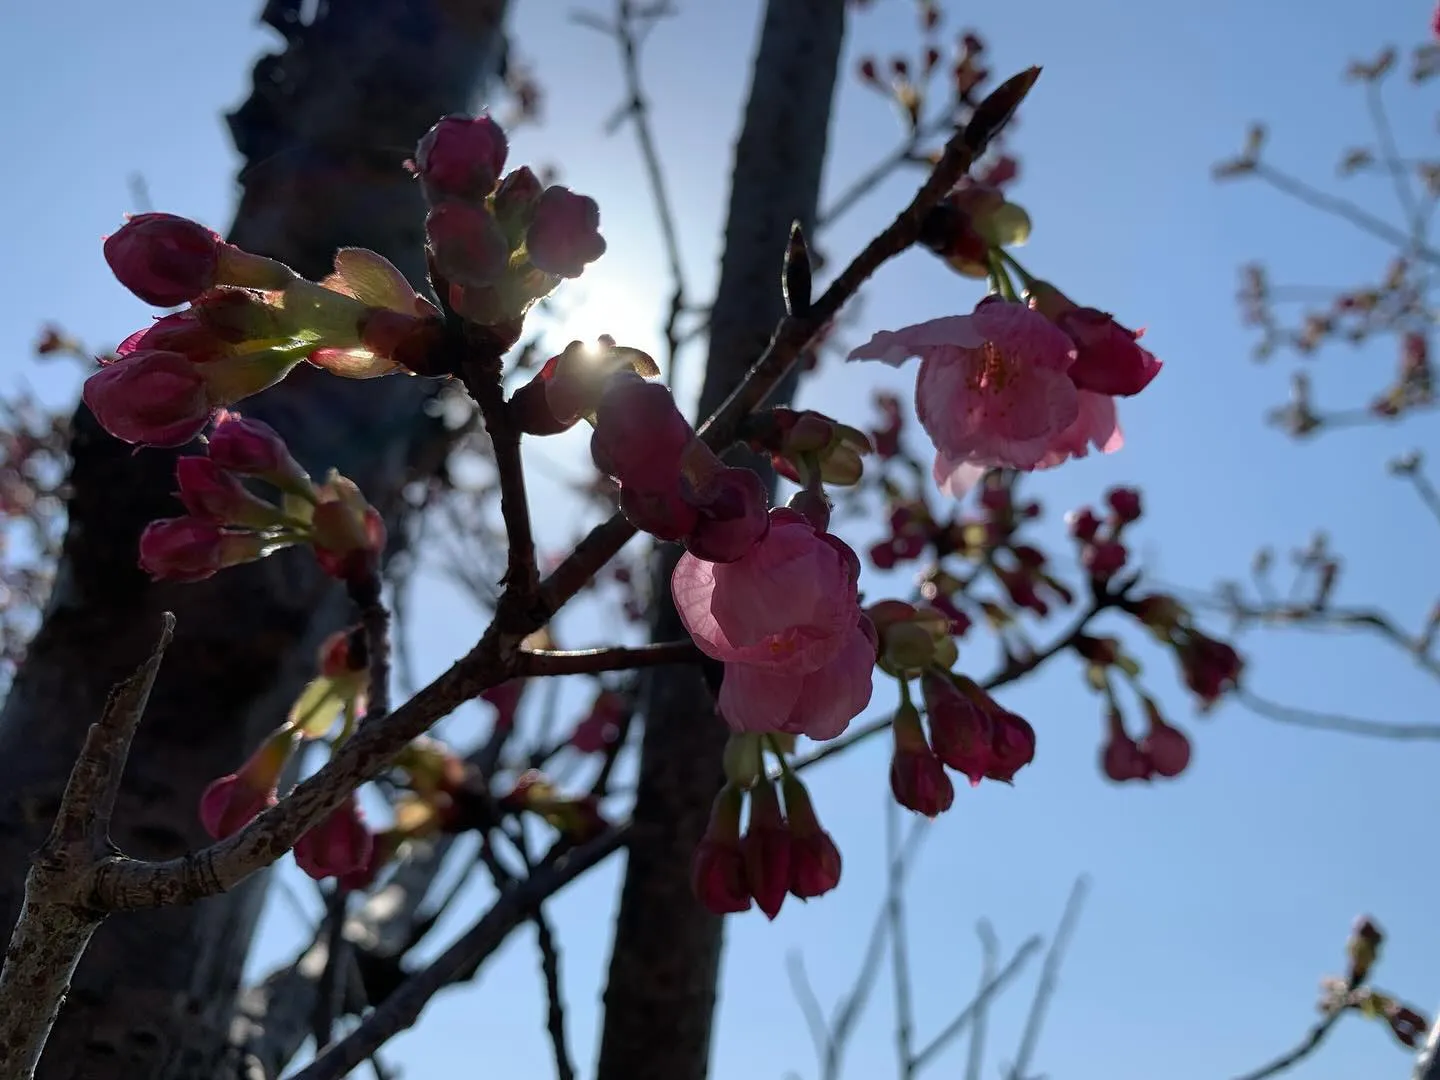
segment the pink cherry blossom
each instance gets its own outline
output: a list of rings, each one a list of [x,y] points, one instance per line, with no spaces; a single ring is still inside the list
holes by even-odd
[[[1074,422],[1050,442],[1045,454],[1033,466],[1039,469],[1055,467],[1071,459],[1088,456],[1091,446],[1102,453],[1112,453],[1124,447],[1124,438],[1119,424],[1114,398],[1081,390],[1078,394],[1079,412]]]
[[[724,565],[707,562],[688,553],[680,558],[672,579],[672,591],[680,616],[701,651],[727,664],[718,703],[722,714],[734,730],[800,732],[817,739],[833,738],[869,703],[875,654],[874,629],[859,611],[857,599],[858,559],[842,541],[817,530],[805,517],[789,509],[771,510],[769,533],[743,556]]]
[[[1057,326],[1024,305],[989,296],[970,315],[941,318],[893,332],[883,331],[850,354],[850,359],[872,359],[896,365],[915,354],[922,360],[916,383],[917,416],[952,474],[961,465],[1033,468],[1050,453],[1055,439],[1076,423],[1080,413],[1077,390],[1067,374],[1077,355],[1073,343]]]

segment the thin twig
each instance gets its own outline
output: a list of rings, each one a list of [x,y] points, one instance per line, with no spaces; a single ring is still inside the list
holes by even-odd
[[[147,660],[130,676],[111,690],[99,720],[90,726],[63,793],[52,830],[35,857],[26,880],[23,906],[7,947],[0,975],[0,1078],[26,1080],[32,1077],[69,987],[74,970],[107,910],[90,903],[89,882],[93,865],[113,850],[108,830],[131,745],[174,630],[174,615],[164,612],[158,639]]]
[[[1345,1010],[1337,1008],[1325,1014],[1311,1028],[1303,1040],[1291,1050],[1261,1067],[1235,1078],[1235,1080],[1266,1080],[1291,1068],[1314,1053],[1323,1043]]]
[[[979,1014],[1008,982],[1016,976],[1034,953],[1039,950],[1043,940],[1038,936],[1031,936],[1017,951],[1008,964],[980,989],[976,996],[940,1033],[917,1053],[914,1059],[914,1068],[918,1072],[971,1024]]]
[[[791,950],[786,957],[787,974],[812,1038],[818,1060],[824,1060],[831,1041],[830,1031],[824,1017],[823,1011],[807,974],[802,953],[797,950]]]
[[[915,1061],[912,1046],[914,1016],[903,898],[903,875],[899,852],[899,806],[887,797],[886,832],[886,853],[890,871],[885,906],[889,930],[895,1012],[895,1032],[898,1080],[912,1080],[915,1075]]]
[[[541,902],[619,849],[628,837],[628,826],[622,826],[570,851],[566,855],[502,892],[487,913],[430,965],[411,976],[344,1038],[327,1049],[291,1080],[340,1080],[393,1036],[413,1025],[432,997],[443,988],[467,978],[506,940],[511,932],[532,913]]]
[[[333,1038],[335,1023],[344,1013],[346,978],[353,954],[344,932],[348,891],[337,882],[326,898],[327,913],[325,926],[326,942],[325,964],[318,983],[312,1019],[312,1034],[318,1051],[328,1045]]]
[[[547,995],[547,1027],[555,1061],[557,1080],[575,1080],[575,1073],[567,1041],[564,1008],[559,969],[559,951],[551,928],[541,908],[537,907],[532,919],[536,929],[537,943],[541,958],[541,968]]]
[[[1417,468],[1406,472],[1405,476],[1415,489],[1422,502],[1435,518],[1440,522],[1440,493],[1421,469]]]
[[[912,132],[908,138],[849,185],[833,202],[817,215],[816,232],[832,224],[884,181],[898,167],[905,164],[928,164],[927,160],[918,153],[920,146],[925,139],[937,136],[954,126],[949,115],[939,115]]]
[[[1075,880],[1069,895],[1057,931],[1050,944],[1022,1034],[1014,1062],[1009,1071],[1009,1080],[1026,1080],[1028,1068],[1038,1042],[1050,1001],[1056,989],[1059,973],[1089,887],[1088,879],[1082,875]]]
[[[1238,688],[1234,693],[1235,699],[1256,714],[1283,724],[1355,735],[1404,741],[1440,741],[1440,724],[1428,723],[1407,723],[1377,720],[1317,711],[1286,705],[1272,701],[1243,688]]]
[[[988,1001],[976,1009],[971,1025],[972,1030],[968,1047],[966,1080],[981,1080],[984,1063],[985,1040],[988,1016]],[[993,928],[987,919],[980,919],[975,929],[982,949],[982,961],[980,983],[981,989],[994,979],[998,969],[1000,946]]]
[[[519,654],[517,674],[524,676],[553,676],[577,674],[590,674],[680,663],[698,663],[704,658],[692,640],[661,642],[642,645],[559,651],[523,651]]]
[[[1398,203],[1410,227],[1412,244],[1417,248],[1423,244],[1424,226],[1420,207],[1410,183],[1410,174],[1401,161],[1397,144],[1385,107],[1379,80],[1370,80],[1366,86],[1367,106],[1376,134],[1385,168],[1392,178]]]
[[[1367,233],[1403,250],[1410,250],[1418,258],[1428,263],[1440,265],[1440,252],[1423,243],[1414,243],[1404,231],[1377,217],[1350,201],[1322,192],[1308,184],[1263,162],[1257,162],[1254,167],[1254,173],[1280,191],[1315,209],[1346,221]]]

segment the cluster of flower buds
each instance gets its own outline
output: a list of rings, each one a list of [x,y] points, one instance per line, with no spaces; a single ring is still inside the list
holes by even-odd
[[[966,177],[926,217],[922,224],[921,243],[944,260],[953,270],[965,277],[983,280],[991,275],[991,254],[994,249],[1023,244],[1031,231],[1031,221],[1026,211],[1017,204],[1008,201],[998,185]]]
[[[863,472],[862,456],[873,452],[873,446],[865,433],[812,410],[797,411],[789,408],[778,407],[752,415],[746,422],[743,436],[753,450],[769,454],[776,473],[798,484],[807,485],[816,475],[823,484],[850,486],[859,482]]]
[[[513,327],[513,337],[528,308],[555,289],[561,279],[579,277],[586,265],[602,256],[606,245],[599,233],[599,209],[594,200],[561,186],[544,187],[530,168],[522,166],[503,176],[509,145],[503,129],[489,116],[450,115],[439,120],[420,140],[411,166],[431,207],[426,222],[427,253],[435,286],[452,310],[480,326]]]
[[[1346,946],[1347,968],[1344,978],[1329,976],[1322,980],[1319,1007],[1323,1015],[1334,1016],[1346,1010],[1353,1010],[1368,1018],[1384,1021],[1400,1044],[1411,1049],[1417,1048],[1424,1042],[1431,1025],[1427,1018],[1411,1006],[1366,984],[1378,959],[1384,936],[1378,925],[1368,916],[1361,915],[1356,920]]]
[[[85,384],[83,398],[101,425],[116,438],[136,445],[183,446],[202,432],[218,410],[274,385],[303,360],[349,378],[371,378],[404,366],[422,372],[441,335],[439,312],[416,293],[399,271],[382,257],[365,249],[344,249],[336,256],[334,272],[318,284],[302,278],[282,263],[241,250],[200,224],[165,213],[136,215],[105,241],[105,255],[117,278],[140,298],[162,306],[189,305],[128,337]]]
[[[154,521],[145,528],[140,541],[140,564],[155,580],[198,581],[209,577],[221,569],[258,559],[288,545],[310,544],[322,569],[334,578],[356,584],[374,580],[387,535],[380,516],[351,481],[332,471],[324,482],[316,485],[289,453],[282,439],[266,424],[232,415],[223,416],[208,439],[208,456],[184,456],[177,463],[178,495],[188,515]],[[243,481],[257,480],[275,489],[275,502],[259,497]]]
[[[785,770],[778,785],[763,774],[748,788],[732,781],[726,784],[714,801],[708,826],[692,858],[692,888],[699,901],[716,915],[744,912],[754,903],[771,921],[777,916],[788,894],[804,901],[835,889],[841,875],[841,855],[831,835],[821,827],[808,792],[795,773]],[[748,794],[749,808],[748,824],[742,837],[740,820]]]
[[[955,792],[945,767],[965,775],[972,787],[986,779],[1009,784],[1018,771],[1034,759],[1036,737],[1032,726],[1021,717],[1005,709],[974,681],[933,665],[919,677],[929,728],[928,739],[919,712],[907,699],[897,711],[892,727],[894,745],[890,774],[892,791],[898,803],[931,818],[951,808]]]
[[[856,66],[861,82],[894,100],[901,110],[912,133],[920,124],[931,84],[944,59],[940,45],[941,7],[933,0],[921,0],[918,9],[922,47],[915,61],[897,55],[888,62],[888,79],[882,80],[880,66],[874,57],[864,56]],[[975,106],[977,89],[991,74],[980,60],[986,45],[972,30],[956,35],[946,100],[954,106]]]
[[[741,559],[766,537],[770,528],[767,492],[758,475],[747,469],[725,466],[699,438],[675,404],[668,388],[627,371],[612,375],[596,405],[591,451],[596,466],[619,485],[619,508],[634,525],[660,539],[681,542],[692,555],[709,563],[730,563]]]
[[[1212,707],[1223,695],[1237,686],[1244,670],[1244,660],[1232,645],[1209,636],[1195,627],[1186,608],[1170,595],[1156,593],[1123,600],[1122,607],[1149,629],[1156,638],[1172,648],[1186,684],[1205,710]]]
[[[1107,778],[1118,783],[1177,777],[1186,769],[1191,759],[1191,743],[1183,732],[1167,723],[1153,699],[1145,696],[1141,699],[1147,716],[1148,730],[1138,743],[1127,733],[1120,709],[1112,705],[1106,712],[1108,737],[1100,752],[1101,770]]]
[[[1080,562],[1096,585],[1102,586],[1124,568],[1128,559],[1128,552],[1123,542],[1123,531],[1126,526],[1139,520],[1142,514],[1141,492],[1130,487],[1114,487],[1106,493],[1105,500],[1109,508],[1109,514],[1102,520],[1090,506],[1082,507],[1066,515],[1066,522],[1070,535],[1080,546]]]
[[[933,607],[914,605],[900,600],[883,600],[866,608],[865,613],[876,630],[878,641],[878,666],[888,674],[898,678],[916,678],[932,667],[951,668],[958,658],[958,650],[952,634],[951,621],[947,614]]]
[[[278,801],[278,784],[296,749],[304,742],[329,738],[333,746],[350,736],[358,711],[363,710],[367,675],[363,631],[357,626],[330,635],[318,653],[320,673],[299,695],[285,723],[268,736],[236,772],[220,777],[207,786],[200,797],[199,816],[206,831],[217,840],[232,835]],[[335,877],[347,888],[365,887],[394,848],[391,844],[378,842],[364,822],[353,793],[338,808],[297,840],[294,850],[297,866],[316,879]],[[342,731],[330,739],[337,717],[346,718]]]

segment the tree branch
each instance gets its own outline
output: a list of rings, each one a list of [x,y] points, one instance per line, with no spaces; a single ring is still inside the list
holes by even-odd
[[[90,905],[87,887],[93,863],[111,852],[110,823],[133,737],[142,717],[175,625],[174,616],[166,611],[152,654],[130,677],[113,688],[100,719],[90,727],[62,797],[53,828],[27,874],[23,907],[7,948],[0,976],[0,1078],[26,1080],[33,1076],[76,967],[92,935],[108,912]]]
[[[1289,706],[1269,700],[1243,688],[1237,688],[1233,695],[1239,702],[1257,714],[1280,723],[1320,730],[1324,730],[1369,737],[1408,741],[1427,741],[1440,740],[1440,724],[1390,722],[1317,711]]]
[[[916,1073],[915,1058],[912,1047],[914,1021],[903,896],[904,880],[899,848],[899,808],[893,799],[887,799],[886,830],[887,861],[890,867],[885,907],[889,929],[895,1013],[895,1037],[899,1080],[912,1080]]]
[[[557,1080],[575,1080],[575,1073],[566,1037],[564,1007],[559,971],[559,951],[551,927],[538,904],[532,919],[535,926],[547,999],[547,1026],[555,1061]]]
[[[1345,1009],[1337,1008],[1325,1014],[1309,1031],[1304,1039],[1293,1049],[1270,1062],[1252,1071],[1235,1078],[1235,1080],[1266,1080],[1291,1068],[1318,1050],[1328,1036]]]
[[[1027,1016],[1015,1062],[1009,1071],[1009,1080],[1026,1080],[1028,1066],[1036,1048],[1049,1003],[1055,991],[1059,973],[1089,887],[1088,879],[1082,875],[1074,882],[1056,932],[1043,963],[1041,976]]]
[[[977,1009],[971,1024],[972,1032],[969,1042],[965,1080],[981,1080],[984,1064],[986,1025],[988,1014],[988,1002]],[[989,920],[982,919],[977,923],[976,930],[982,950],[982,962],[979,993],[995,978],[998,968],[1000,945]]]
[[[1006,984],[1017,975],[1033,954],[1039,950],[1042,942],[1040,936],[1031,936],[1017,951],[1006,966],[997,973],[941,1032],[914,1056],[914,1069],[918,1072],[946,1047],[951,1041],[965,1030]]]
[[[680,663],[699,663],[704,657],[691,640],[640,645],[560,651],[522,651],[518,658],[517,674],[523,676],[552,676],[578,674],[590,674]]]

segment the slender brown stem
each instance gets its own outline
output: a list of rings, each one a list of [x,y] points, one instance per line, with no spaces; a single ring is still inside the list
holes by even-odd
[[[557,1080],[575,1080],[575,1072],[567,1040],[563,997],[559,969],[559,949],[548,920],[538,906],[531,920],[535,926],[547,1001],[547,1027],[555,1063]]]
[[[704,658],[691,640],[640,645],[561,651],[522,651],[517,658],[517,674],[524,676],[551,676],[598,673],[633,669],[677,663],[696,663]]]

